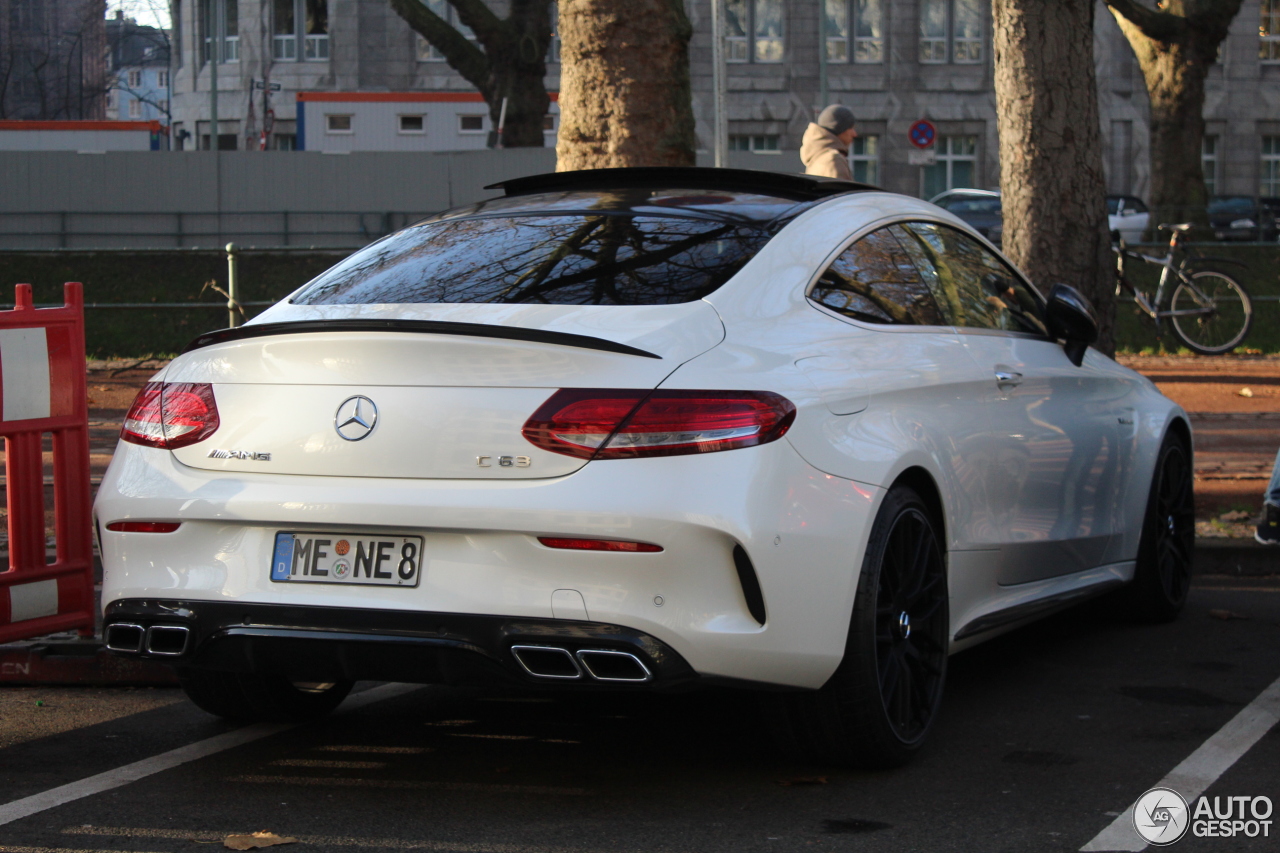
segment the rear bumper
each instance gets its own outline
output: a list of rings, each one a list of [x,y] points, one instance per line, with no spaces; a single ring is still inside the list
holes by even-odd
[[[583,688],[666,689],[688,686],[699,679],[689,664],[667,645],[643,632],[609,624],[463,614],[177,600],[118,600],[107,607],[103,629],[109,649],[126,657],[155,659],[177,667],[279,674],[298,681],[381,680],[415,683],[499,683]],[[548,670],[528,656],[522,665],[512,647],[545,650],[554,655]],[[626,666],[592,666],[594,659],[609,661],[610,657]],[[565,663],[554,669],[556,654]]]

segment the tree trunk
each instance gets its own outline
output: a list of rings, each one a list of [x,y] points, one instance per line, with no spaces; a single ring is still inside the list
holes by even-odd
[[[1112,271],[1093,54],[1093,0],[993,0],[993,37],[1004,229],[1003,249],[1045,294],[1058,281],[1076,287],[1090,299],[1098,313],[1100,335],[1096,347],[1109,355],[1114,353],[1115,284]]]
[[[449,65],[477,89],[486,100],[494,130],[498,129],[504,97],[507,103],[502,139],[503,147],[539,147],[545,145],[543,121],[551,103],[545,87],[546,55],[551,36],[549,9],[550,0],[510,0],[508,18],[500,19],[480,0],[449,0],[460,22],[471,29],[478,43],[478,47],[445,20],[431,11],[421,0],[389,0],[392,9],[418,33],[443,54]]]
[[[1242,0],[1215,0],[1211,2],[1187,0],[1167,0],[1156,10],[1131,0],[1105,0],[1133,50],[1143,74],[1150,101],[1151,217],[1145,239],[1154,239],[1158,223],[1193,222],[1207,230],[1207,190],[1203,175],[1202,152],[1205,124],[1203,116],[1206,77]]]
[[[691,166],[695,164],[695,141],[688,54],[688,45],[692,30],[684,11],[683,0],[631,0],[624,4],[611,0],[562,0],[559,4],[562,67],[560,99],[561,119],[557,147],[557,171],[638,166]]]

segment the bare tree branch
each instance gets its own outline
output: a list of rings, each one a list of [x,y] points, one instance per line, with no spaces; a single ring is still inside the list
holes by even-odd
[[[388,0],[396,13],[443,54],[447,62],[470,83],[483,93],[489,93],[492,89],[490,62],[485,53],[446,21],[432,11],[420,0]]]
[[[1139,30],[1142,34],[1155,41],[1166,43],[1177,40],[1183,36],[1187,28],[1186,17],[1166,11],[1158,11],[1132,0],[1104,0],[1116,18],[1123,18]]]

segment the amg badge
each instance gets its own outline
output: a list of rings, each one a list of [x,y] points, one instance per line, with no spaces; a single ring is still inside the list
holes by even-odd
[[[265,452],[238,450],[213,449],[207,454],[208,458],[223,459],[235,459],[267,462],[271,461],[271,453]]]

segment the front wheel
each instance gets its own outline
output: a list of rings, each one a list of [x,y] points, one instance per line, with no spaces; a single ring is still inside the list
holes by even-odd
[[[1130,613],[1142,621],[1167,622],[1175,619],[1185,604],[1190,586],[1194,548],[1194,498],[1192,458],[1188,445],[1181,437],[1171,433],[1165,439],[1158,454],[1144,517],[1133,581],[1126,591]]]
[[[1221,272],[1205,270],[1190,275],[1190,282],[1181,281],[1173,293],[1170,306],[1173,331],[1183,344],[1196,353],[1210,355],[1227,353],[1242,343],[1249,331],[1252,320],[1252,308],[1250,296],[1239,283]]]

